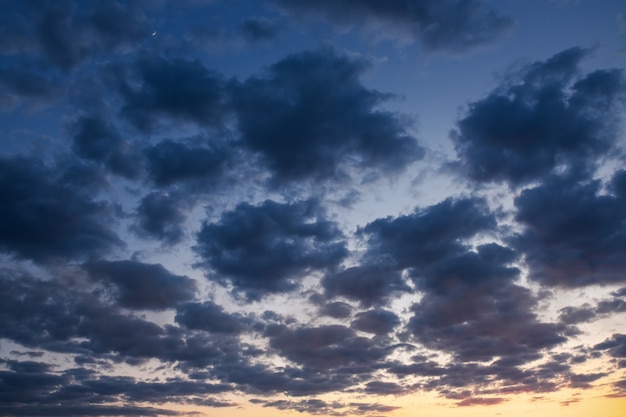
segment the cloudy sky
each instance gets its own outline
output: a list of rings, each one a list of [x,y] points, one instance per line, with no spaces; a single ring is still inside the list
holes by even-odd
[[[626,133],[624,122],[626,98],[626,3],[616,0],[132,0],[88,1],[2,0],[0,12],[0,416],[343,416],[400,417],[557,415],[619,417],[626,408]]]

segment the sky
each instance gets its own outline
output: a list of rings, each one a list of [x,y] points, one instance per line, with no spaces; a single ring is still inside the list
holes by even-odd
[[[541,415],[623,417],[626,406],[626,112],[626,3],[616,0],[132,0],[90,1],[2,0],[0,10],[0,416],[210,416],[449,417]]]

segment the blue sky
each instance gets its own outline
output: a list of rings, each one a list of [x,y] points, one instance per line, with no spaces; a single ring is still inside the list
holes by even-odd
[[[623,324],[626,301],[626,182],[623,115],[626,96],[626,9],[620,1],[336,0],[39,1],[4,1],[0,6],[0,284],[0,415],[94,415],[283,415],[294,411],[307,415],[337,416],[472,415],[550,413],[579,416],[601,408],[607,417],[617,417],[625,396],[626,336]]]

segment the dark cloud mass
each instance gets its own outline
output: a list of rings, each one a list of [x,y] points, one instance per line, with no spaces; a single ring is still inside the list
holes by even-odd
[[[358,80],[367,65],[364,61],[351,59],[327,48],[316,51],[292,55],[273,65],[265,77],[254,77],[235,85],[233,89],[235,111],[238,117],[242,143],[251,150],[259,153],[272,171],[276,182],[288,182],[307,179],[332,179],[336,181],[349,173],[352,168],[368,169],[373,168],[389,173],[398,172],[417,159],[421,158],[423,151],[407,130],[408,126],[396,115],[379,109],[380,104],[390,97],[377,91],[366,89]]]
[[[135,229],[140,235],[146,236],[158,239],[168,244],[174,244],[180,242],[184,235],[182,225],[186,218],[185,212],[183,208],[185,202],[183,198],[172,193],[155,191],[143,197],[137,208],[136,213],[138,224]]]
[[[530,268],[530,278],[549,285],[572,287],[603,283],[617,283],[624,282],[625,259],[623,255],[626,248],[626,202],[621,194],[613,195],[600,193],[601,184],[597,181],[581,182],[567,178],[548,178],[542,185],[524,190],[515,201],[517,209],[516,220],[526,227],[524,231],[513,239],[514,245],[525,254],[525,260]],[[614,178],[614,183],[619,182],[619,175]]]
[[[459,200],[448,199],[432,206],[420,209],[416,209],[413,213],[395,218],[389,217],[375,220],[364,227],[359,231],[368,239],[368,250],[364,258],[383,265],[386,263],[397,269],[428,266],[442,259],[466,251],[462,241],[475,235],[480,232],[487,232],[493,230],[496,225],[495,217],[490,213],[485,201],[473,198]]]
[[[593,347],[594,349],[599,351],[603,351],[607,353],[614,358],[626,358],[626,335],[617,333],[612,335],[612,337],[598,344]]]
[[[64,259],[80,258],[108,251],[123,244],[105,222],[113,218],[110,205],[103,201],[96,201],[68,185],[57,182],[57,172],[35,159],[17,157],[0,159],[0,192],[2,203],[0,203],[0,247],[6,252],[37,261],[44,261],[57,258]]]
[[[16,69],[18,68],[4,68],[0,70],[0,83],[9,91],[20,96],[32,98],[44,98],[51,97],[57,90],[55,82],[45,76],[32,72]]]
[[[244,327],[244,320],[236,315],[231,315],[223,311],[222,307],[210,301],[200,303],[189,303],[181,305],[177,310],[176,321],[188,328],[202,330],[215,333],[238,333],[242,331]]]
[[[282,22],[262,17],[250,17],[241,22],[238,28],[238,32],[243,36],[243,38],[250,42],[262,42],[271,40],[279,36],[284,26]]]
[[[346,303],[342,302],[332,302],[322,306],[320,309],[320,314],[323,315],[341,319],[349,317],[351,315],[352,309],[350,305]]]
[[[246,203],[239,204],[233,211],[225,212],[218,223],[205,223],[198,235],[196,250],[203,260],[203,265],[215,271],[216,275],[209,273],[209,277],[222,283],[225,277],[235,290],[244,292],[249,299],[257,299],[268,293],[284,292],[296,289],[299,280],[309,273],[334,269],[347,254],[342,235],[335,223],[326,219],[322,210],[316,201],[311,200],[288,204],[279,203],[269,200],[256,207]]]
[[[618,138],[616,118],[624,98],[625,86],[621,70],[600,70],[584,75],[580,75],[579,63],[589,52],[579,48],[574,48],[562,52],[545,61],[537,62],[521,69],[520,74],[505,80],[503,84],[486,97],[469,105],[468,112],[458,123],[458,128],[452,135],[463,171],[472,179],[481,182],[506,181],[514,186],[538,179],[559,169],[565,169],[579,175],[596,168],[597,159],[608,151]]]
[[[17,0],[10,0],[2,3],[2,31],[0,49],[5,53],[20,53],[32,60],[43,59],[66,72],[73,70],[89,58],[105,52],[135,49],[149,33],[144,27],[149,20],[140,6],[132,1],[97,3],[84,3],[67,1],[47,2],[24,2]]]
[[[125,260],[127,261],[99,261],[87,263],[85,268],[93,278],[101,280],[106,283],[112,283],[115,287],[115,295],[120,305],[126,307],[138,309],[147,309],[160,310],[173,307],[178,303],[189,300],[194,297],[195,289],[194,281],[187,277],[173,274],[159,264],[147,264],[135,261]]]
[[[361,331],[378,335],[384,335],[390,333],[394,327],[398,325],[400,321],[397,315],[391,311],[382,309],[370,310],[357,314],[355,319],[351,325],[354,328]]]
[[[379,361],[383,360],[392,350],[383,344],[384,340],[372,339],[359,336],[350,328],[339,325],[331,325],[316,327],[304,327],[292,329],[282,325],[267,326],[266,335],[270,341],[270,346],[280,352],[283,356],[310,371],[327,373],[329,369],[335,369],[335,374],[339,375],[344,374],[348,375],[353,374],[349,378],[357,378],[359,373],[369,373],[377,368]]]
[[[423,295],[422,299],[412,307],[413,315],[407,328],[419,342],[437,350],[451,352],[461,361],[488,360],[500,356],[531,354],[547,347],[552,347],[565,341],[564,326],[540,322],[533,310],[537,303],[528,290],[513,283],[521,271],[511,265],[517,258],[512,249],[494,243],[484,244],[472,250],[463,241],[481,232],[492,231],[496,225],[495,217],[488,209],[484,201],[473,199],[460,200],[446,200],[433,206],[417,210],[412,214],[395,218],[378,219],[364,227],[361,232],[366,235],[369,246],[364,259],[373,258],[402,270],[406,269]]]
[[[81,117],[70,129],[73,135],[75,152],[81,157],[90,160],[102,163],[105,167],[113,173],[129,178],[137,178],[141,172],[141,167],[139,158],[133,151],[128,141],[125,141],[112,125],[96,117]]]
[[[390,268],[374,264],[376,265],[364,265],[349,268],[332,275],[328,275],[321,281],[328,297],[342,296],[352,300],[358,301],[367,306],[378,304],[382,304],[387,301],[390,296],[403,292],[409,292],[410,288],[398,272]]]
[[[393,34],[402,38],[408,36],[418,41],[428,50],[460,53],[490,43],[502,35],[512,24],[511,19],[498,13],[486,6],[485,2],[478,0],[461,1],[453,0],[394,0],[383,2],[372,0],[295,0],[271,0],[282,8],[300,17],[317,17],[326,19],[339,25],[361,28],[373,31],[382,30],[387,37]]]
[[[180,415],[179,413],[158,407],[147,407],[131,405],[137,402],[147,402],[158,404],[183,399],[187,396],[195,396],[196,400],[183,400],[189,403],[199,402],[200,398],[212,395],[228,390],[228,385],[210,384],[196,384],[176,378],[165,383],[139,381],[131,377],[118,377],[96,376],[93,371],[79,368],[67,370],[63,372],[54,372],[42,363],[32,362],[27,363],[10,361],[8,365],[11,370],[0,372],[0,384],[2,391],[0,411],[3,415],[56,416],[60,415],[75,416],[111,416],[128,415],[147,416]],[[112,402],[120,402],[126,405],[107,405]]]
[[[409,324],[410,331],[420,342],[428,346],[455,354],[460,361],[484,361],[499,357],[529,355],[565,342],[565,326],[561,325],[541,322],[533,311],[536,302],[526,289],[512,284],[503,284],[501,288],[490,290],[461,286],[444,295],[429,294],[413,307],[414,315]]]
[[[155,57],[139,60],[130,74],[125,73],[119,74],[118,87],[125,101],[122,113],[134,126],[143,131],[150,131],[163,124],[165,118],[207,126],[219,127],[225,114],[225,85],[220,75],[209,70],[198,60],[168,59]]]
[[[227,166],[231,156],[225,147],[188,145],[184,143],[170,140],[165,140],[145,150],[148,163],[149,176],[156,185],[165,186],[179,182],[190,181],[200,182],[208,189],[211,185],[215,186]]]

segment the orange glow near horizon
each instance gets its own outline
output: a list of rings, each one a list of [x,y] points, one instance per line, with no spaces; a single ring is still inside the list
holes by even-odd
[[[376,403],[401,407],[391,412],[367,414],[389,417],[483,417],[493,416],[524,417],[529,415],[575,417],[626,417],[626,397],[609,397],[605,391],[600,388],[585,390],[565,390],[544,395],[522,395],[507,397],[502,403],[491,405],[458,406],[455,402],[438,397],[435,393],[417,392],[412,395],[397,397],[381,397],[361,396],[353,397],[348,401],[339,395],[332,395],[333,399],[342,399],[347,402],[358,403]],[[228,399],[239,405],[225,408],[210,408],[186,405],[174,405],[163,407],[190,415],[218,417],[247,417],[251,415],[262,417],[297,415],[306,416],[312,415],[323,416],[328,414],[312,414],[295,410],[283,410],[252,403],[245,399],[232,395]],[[356,414],[346,414],[345,417],[361,417]],[[299,401],[296,397],[291,401]]]

